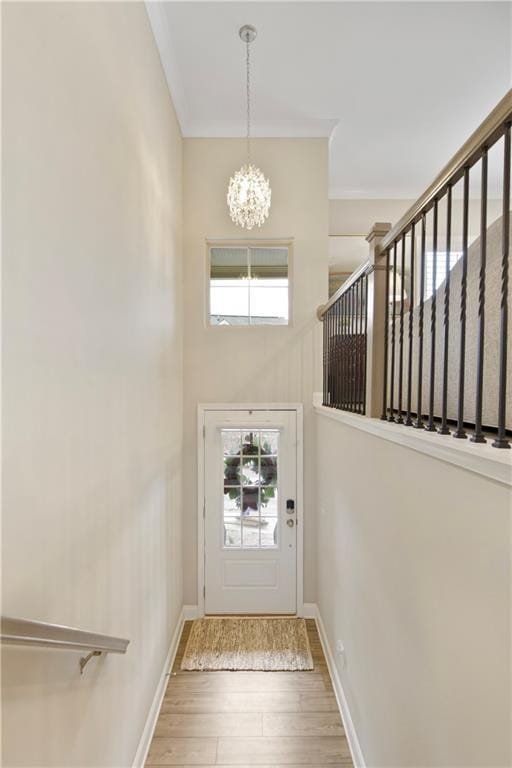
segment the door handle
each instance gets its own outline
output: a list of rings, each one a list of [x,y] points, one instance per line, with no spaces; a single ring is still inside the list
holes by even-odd
[[[286,521],[288,526],[290,528],[294,526],[294,520],[290,518]]]

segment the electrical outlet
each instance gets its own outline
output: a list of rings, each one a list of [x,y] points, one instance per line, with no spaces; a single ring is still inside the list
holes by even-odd
[[[341,640],[338,640],[336,644],[336,652],[339,662],[341,669],[344,669],[346,665],[346,655],[345,651],[344,646]]]

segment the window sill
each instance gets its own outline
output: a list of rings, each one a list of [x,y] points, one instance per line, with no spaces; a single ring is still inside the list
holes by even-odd
[[[323,406],[321,393],[314,393],[313,404],[318,415],[336,421],[352,428],[360,430],[410,449],[462,468],[512,488],[512,450],[502,450],[494,448],[489,444],[476,444],[466,440],[456,440],[450,435],[442,436],[438,434],[419,430]]]

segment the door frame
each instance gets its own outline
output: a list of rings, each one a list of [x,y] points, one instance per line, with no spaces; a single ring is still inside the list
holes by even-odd
[[[304,594],[303,575],[304,571],[303,552],[304,519],[303,512],[303,405],[299,403],[209,403],[198,405],[197,432],[197,457],[198,479],[197,514],[197,580],[198,588],[197,595],[198,617],[205,615],[205,494],[205,413],[212,411],[290,411],[296,413],[296,464],[297,468],[296,515],[297,536],[296,557],[296,574],[297,616],[304,616]]]

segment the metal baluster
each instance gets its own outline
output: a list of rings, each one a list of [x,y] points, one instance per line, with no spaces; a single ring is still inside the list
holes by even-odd
[[[411,416],[412,388],[413,343],[414,327],[414,291],[415,269],[415,223],[413,222],[411,227],[410,265],[409,298],[409,318],[408,333],[409,345],[408,349],[407,396],[407,408],[405,426],[412,426],[413,422]]]
[[[480,239],[480,259],[478,303],[477,372],[475,414],[475,432],[471,438],[471,442],[485,443],[486,439],[482,431],[483,376],[484,366],[485,320],[485,293],[486,271],[487,231],[488,160],[487,148],[484,147],[481,160],[481,194]]]
[[[329,307],[327,314],[325,319],[327,323],[327,405],[331,405],[331,372],[332,360],[331,337],[331,308]]]
[[[426,427],[427,431],[436,431],[434,420],[435,394],[435,378],[436,326],[437,294],[437,251],[438,229],[438,200],[435,198],[433,210],[433,245],[432,266],[431,323],[430,370],[429,393],[429,414],[428,423]]]
[[[422,389],[423,367],[423,338],[424,316],[424,298],[425,276],[425,261],[426,239],[426,223],[425,212],[422,216],[421,242],[420,283],[419,325],[418,338],[418,371],[417,394],[417,418],[414,426],[419,429],[424,427],[422,416]]]
[[[464,426],[464,409],[465,365],[466,323],[467,281],[468,244],[469,234],[469,167],[464,168],[463,216],[462,253],[461,299],[460,301],[460,337],[459,370],[458,413],[457,424],[457,428],[453,435],[455,438],[462,439],[468,438]]]
[[[334,373],[334,357],[333,334],[333,307],[330,307],[329,312],[329,404],[331,408],[333,405]]]
[[[400,307],[399,343],[399,366],[398,389],[398,414],[396,420],[397,423],[402,424],[403,422],[402,410],[403,388],[403,357],[404,335],[404,312],[405,290],[405,232],[402,236],[401,251],[401,271]]]
[[[336,408],[336,354],[337,356],[336,347],[336,305],[334,304],[331,308],[331,345],[332,355],[331,378],[331,406]]]
[[[354,287],[355,291],[355,315],[354,319],[355,325],[355,331],[354,340],[355,344],[354,349],[355,358],[354,395],[354,411],[359,413],[359,403],[360,399],[359,386],[359,361],[360,351],[359,343],[360,339],[359,332],[359,296],[361,279],[359,279]]]
[[[336,307],[334,304],[331,308],[331,345],[332,355],[331,378],[331,406],[336,408]]]
[[[350,286],[348,293],[349,319],[349,342],[348,349],[349,353],[348,372],[348,410],[353,411],[353,286]]]
[[[451,257],[451,239],[452,217],[452,186],[448,185],[447,193],[446,247],[445,281],[444,298],[444,313],[443,317],[444,331],[443,370],[442,401],[442,409],[441,424],[439,429],[439,433],[445,435],[450,434],[450,430],[447,424],[448,379],[449,343],[449,325],[450,303]]]
[[[386,269],[385,300],[384,348],[383,383],[383,394],[381,420],[387,420],[387,400],[388,378],[388,346],[389,324],[389,282],[390,252],[388,248],[386,252]],[[368,317],[368,305],[366,308],[366,314]]]
[[[362,392],[363,396],[362,413],[366,414],[366,391],[367,369],[367,335],[368,313],[368,276],[366,273],[365,278],[364,303],[364,322],[363,353],[363,381]]]
[[[353,285],[353,287],[353,307],[354,315],[353,320],[354,324],[353,345],[353,357],[354,355],[353,364],[353,411],[357,413],[357,400],[358,396],[357,387],[357,370],[358,362],[357,339],[357,327],[358,329],[357,319],[358,281]]]
[[[339,298],[340,310],[340,407],[343,411],[345,407],[345,372],[346,368],[345,355],[345,294]]]
[[[363,339],[361,331],[362,331],[362,300],[363,277],[360,277],[357,283],[357,334],[357,372],[356,379],[357,385],[356,389],[357,393],[356,408],[356,413],[361,413],[361,387],[362,369],[361,365],[362,349],[362,343]]]
[[[504,159],[502,241],[500,326],[499,347],[500,356],[498,404],[498,430],[497,439],[491,444],[497,448],[510,448],[510,443],[506,435],[506,401],[507,379],[507,348],[508,326],[508,289],[510,218],[511,154],[511,123],[506,123],[504,138]]]
[[[395,373],[395,308],[396,286],[397,247],[396,241],[393,250],[393,270],[392,291],[391,314],[392,319],[391,338],[391,360],[390,383],[390,406],[389,421],[394,421],[394,395]]]
[[[324,345],[324,391],[323,404],[327,406],[327,319],[324,314],[322,321],[322,325]]]
[[[342,299],[340,298],[336,301],[337,309],[337,314],[338,320],[337,329],[337,346],[338,352],[337,369],[337,373],[336,373],[338,385],[337,392],[337,408],[342,409],[342,390],[343,372],[342,349],[343,316],[342,315]]]

